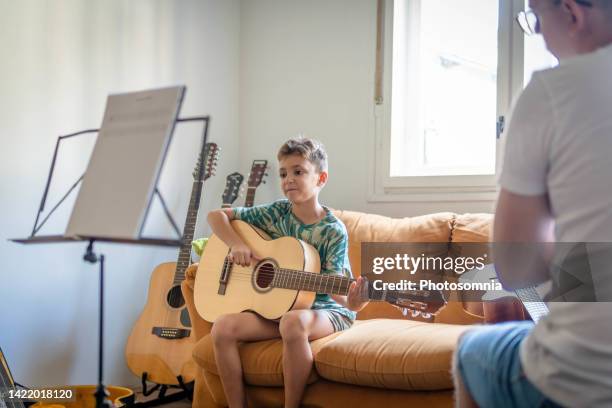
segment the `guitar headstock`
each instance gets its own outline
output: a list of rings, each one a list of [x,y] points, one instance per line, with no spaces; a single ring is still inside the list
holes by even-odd
[[[248,187],[252,188],[257,187],[263,182],[264,184],[263,178],[267,175],[266,171],[268,166],[268,160],[254,160],[251,169],[249,176],[248,183]]]
[[[204,151],[204,160],[201,153],[199,156],[198,160],[193,172],[194,181],[204,181],[211,177],[211,176],[215,174],[216,167],[219,155],[219,151],[220,149],[217,144],[213,142],[214,143],[206,143]]]
[[[386,301],[399,308],[404,316],[408,316],[415,318],[431,319],[442,307],[446,305],[446,301],[441,291],[435,290],[430,291],[415,291],[395,292],[392,299],[390,295],[386,300]]]
[[[242,182],[243,184],[244,176],[237,172],[235,172],[227,176],[226,181],[226,186],[222,196],[223,205],[230,205],[236,200],[240,193]]]

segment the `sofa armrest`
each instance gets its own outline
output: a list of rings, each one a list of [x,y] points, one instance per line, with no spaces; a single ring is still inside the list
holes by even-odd
[[[200,317],[196,310],[194,300],[194,285],[199,263],[194,263],[187,268],[185,272],[185,280],[182,282],[181,287],[182,293],[186,303],[195,337],[196,342],[209,333],[213,325]]]

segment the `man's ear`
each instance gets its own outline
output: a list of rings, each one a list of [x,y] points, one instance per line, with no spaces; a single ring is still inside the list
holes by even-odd
[[[317,186],[319,186],[321,187],[325,185],[328,179],[328,172],[326,171],[321,171],[319,174],[319,180],[318,178]]]
[[[573,37],[582,32],[587,28],[586,19],[586,7],[577,4],[575,0],[563,0],[562,6],[567,15],[570,20],[569,29],[569,35]]]

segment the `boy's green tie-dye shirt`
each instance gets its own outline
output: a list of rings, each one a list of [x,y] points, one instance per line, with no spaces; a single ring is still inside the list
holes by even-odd
[[[316,248],[321,258],[321,274],[343,274],[352,277],[348,256],[348,236],[345,225],[338,219],[325,207],[327,214],[322,220],[314,224],[304,225],[291,211],[292,205],[289,200],[279,200],[270,204],[257,206],[249,208],[241,207],[234,208],[234,218],[248,223],[263,230],[273,239],[285,236],[290,236],[300,239]],[[329,295],[317,293],[311,309],[332,309],[352,320],[356,318],[356,313],[335,302]]]

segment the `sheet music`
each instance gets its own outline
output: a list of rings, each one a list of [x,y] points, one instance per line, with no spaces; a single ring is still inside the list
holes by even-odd
[[[138,239],[149,207],[185,90],[183,86],[112,95],[108,97],[104,119],[73,210],[66,232],[66,236],[105,237]]]

